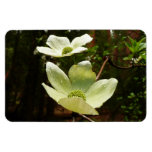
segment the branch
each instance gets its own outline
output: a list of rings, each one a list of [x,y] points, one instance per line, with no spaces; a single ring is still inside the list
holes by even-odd
[[[86,119],[91,122],[94,122],[92,119],[82,114],[77,113],[80,115],[80,116]]]
[[[105,65],[109,59],[109,57],[107,55],[106,58],[100,69],[100,70],[96,78],[97,81],[100,77],[102,72]]]
[[[114,67],[120,69],[129,69],[133,67],[132,65],[131,65],[127,67],[122,67],[117,65],[113,63],[111,59],[109,59],[109,64]]]
[[[145,67],[147,65],[143,64],[136,64],[132,63],[130,66],[126,67],[119,66],[113,63],[111,59],[109,57],[109,64],[114,67],[118,69],[128,69],[136,67]]]

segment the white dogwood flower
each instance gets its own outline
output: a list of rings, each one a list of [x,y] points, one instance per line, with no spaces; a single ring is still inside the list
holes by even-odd
[[[68,76],[61,70],[58,66],[51,62],[47,62],[46,67],[46,71],[48,79],[52,86],[52,87],[49,86],[44,83],[42,83],[43,86],[50,97],[54,99],[57,103],[61,105],[65,108],[74,112],[80,113],[81,114],[98,115],[98,113],[95,108],[98,108],[102,106],[104,102],[106,102],[113,94],[116,88],[118,82],[117,79],[113,78],[108,79],[104,79],[96,81],[96,74],[92,71],[92,67],[90,62],[88,61],[83,61],[75,65],[72,66],[69,71]]]
[[[85,47],[81,47],[88,43],[92,41],[92,37],[91,37],[87,34],[85,34],[79,37],[74,38],[70,44],[70,42],[68,38],[66,37],[58,37],[60,36],[51,35],[49,36],[46,43],[49,47],[44,47],[40,46],[36,47],[36,51],[37,50],[41,53],[55,57],[59,57],[70,56],[76,53],[80,53],[87,50],[87,48]]]

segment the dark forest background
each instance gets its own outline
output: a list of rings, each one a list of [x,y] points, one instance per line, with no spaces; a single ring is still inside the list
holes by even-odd
[[[132,53],[126,45],[126,43],[130,43],[128,36],[134,40],[138,41],[145,37],[144,32],[139,30],[113,30],[112,32],[109,30],[41,30],[23,30],[21,31],[9,31],[6,35],[5,65],[6,81],[6,102],[5,106],[6,118],[11,121],[73,121],[73,117],[77,121],[88,121],[76,114],[65,109],[60,106],[48,96],[41,84],[43,82],[49,84],[46,76],[45,67],[46,61],[50,61],[59,65],[61,69],[67,72],[72,65],[86,59],[91,61],[94,72],[98,73],[103,62],[104,62],[105,56],[109,56],[110,60],[107,63],[101,76],[101,79],[114,77],[119,80],[117,88],[114,94],[101,108],[97,109],[100,114],[99,116],[88,116],[95,121],[141,121],[145,118],[146,112],[146,63],[144,59],[137,64],[134,65],[133,61],[129,57]],[[45,42],[50,34],[53,34],[59,36],[66,36],[71,40],[86,33],[90,34],[94,38],[92,42],[87,45],[88,51],[68,57],[60,58],[55,58],[41,54],[35,50],[36,46],[46,46]]]

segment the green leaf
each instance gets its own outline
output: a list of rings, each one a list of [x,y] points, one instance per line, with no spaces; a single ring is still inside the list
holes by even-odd
[[[125,44],[132,53],[136,52],[135,51],[133,47],[128,43],[125,42]]]
[[[82,114],[93,115],[99,115],[97,111],[83,100],[82,98],[78,97],[74,97],[70,98],[66,98],[60,99],[58,103],[64,107],[65,108],[74,112]]]
[[[138,42],[139,44],[146,40],[146,37],[143,38]]]
[[[139,55],[145,60],[146,60],[146,54],[141,54],[143,55]]]
[[[140,43],[138,51],[140,51],[146,48],[146,43]]]
[[[111,53],[107,50],[106,49],[103,53],[103,56],[109,55]]]
[[[132,46],[136,46],[136,40],[135,40],[130,37],[128,37],[132,45]]]
[[[124,57],[123,60],[131,60],[133,58],[133,54],[129,54],[131,55],[128,55],[128,57]]]
[[[125,41],[125,44],[132,53],[135,54],[142,50],[146,48],[146,43],[142,41],[145,41],[146,38],[145,37],[143,38],[138,42],[130,37],[128,37],[130,41],[130,43],[126,43]]]

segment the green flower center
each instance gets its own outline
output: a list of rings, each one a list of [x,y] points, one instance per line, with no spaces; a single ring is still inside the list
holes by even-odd
[[[62,55],[65,54],[72,52],[73,48],[69,47],[65,47],[62,51]]]
[[[74,91],[70,92],[68,96],[69,98],[74,97],[79,97],[86,101],[86,97],[83,91],[79,90],[72,90]]]

